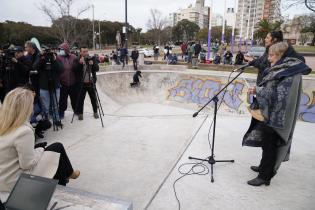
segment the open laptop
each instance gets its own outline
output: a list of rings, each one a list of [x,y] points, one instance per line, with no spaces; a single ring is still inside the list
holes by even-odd
[[[48,206],[56,188],[58,181],[56,180],[36,176],[27,174],[21,174],[13,189],[10,194],[5,204],[6,210],[47,210]]]

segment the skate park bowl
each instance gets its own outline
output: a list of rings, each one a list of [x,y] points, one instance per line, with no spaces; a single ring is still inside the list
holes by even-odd
[[[178,208],[173,189],[173,183],[180,175],[177,169],[182,164],[188,162],[188,156],[195,156],[205,158],[210,155],[209,140],[209,130],[213,115],[213,102],[195,118],[191,116],[228,82],[229,73],[213,71],[191,70],[175,66],[152,66],[147,68],[141,67],[142,75],[140,87],[130,88],[134,71],[128,68],[107,70],[98,73],[97,88],[104,114],[102,118],[104,125],[102,129],[100,118],[95,120],[88,95],[85,100],[84,121],[79,121],[76,116],[71,124],[72,108],[68,108],[64,121],[64,129],[57,132],[48,132],[45,141],[52,142],[57,140],[64,143],[75,168],[82,170],[79,179],[69,183],[68,187],[108,197],[107,201],[127,201],[133,205],[105,209],[136,209],[173,210]],[[227,91],[219,96],[219,108],[217,120],[215,150],[218,159],[235,159],[235,163],[223,163],[214,165],[215,182],[211,184],[209,176],[188,176],[179,183],[176,188],[182,208],[191,210],[228,209],[310,209],[314,207],[315,184],[313,180],[315,156],[315,143],[312,138],[315,124],[315,77],[303,77],[303,93],[301,101],[299,117],[291,151],[292,159],[283,165],[268,188],[254,188],[247,185],[246,181],[258,175],[249,170],[249,166],[258,164],[261,156],[261,148],[241,147],[242,138],[248,127],[251,119],[247,109],[250,98],[247,94],[248,87],[255,84],[256,74],[243,74],[228,87]],[[296,180],[299,175],[304,178]]]

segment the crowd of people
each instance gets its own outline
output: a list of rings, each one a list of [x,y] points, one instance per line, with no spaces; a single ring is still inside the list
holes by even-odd
[[[64,43],[59,46],[57,50],[45,49],[40,51],[36,44],[28,40],[24,47],[18,46],[14,47],[10,47],[1,51],[0,64],[0,91],[1,95],[0,116],[0,192],[9,192],[21,173],[27,173],[57,179],[60,185],[66,185],[70,179],[75,179],[79,177],[81,171],[73,169],[64,147],[61,143],[54,143],[48,146],[45,142],[38,143],[38,138],[44,138],[44,131],[48,129],[53,125],[57,130],[63,127],[62,121],[65,115],[67,109],[68,97],[70,97],[72,109],[75,115],[77,115],[79,120],[83,120],[83,113],[84,101],[87,91],[90,97],[94,113],[94,118],[99,118],[97,101],[95,93],[95,84],[97,81],[96,73],[99,69],[97,58],[89,56],[88,47],[81,46],[78,56],[71,53],[68,44]]]
[[[41,53],[33,42],[25,42],[25,48],[16,46],[12,52],[5,51],[1,61],[1,78],[0,82],[1,94],[0,121],[0,191],[9,192],[21,173],[27,173],[57,179],[60,185],[66,185],[70,179],[75,179],[79,177],[81,171],[73,169],[64,147],[61,143],[54,143],[48,146],[44,143],[36,144],[36,137],[42,137],[43,131],[51,126],[51,122],[57,127],[62,127],[62,120],[67,109],[67,100],[69,95],[73,112],[77,115],[79,120],[83,120],[83,113],[84,101],[87,91],[91,99],[94,117],[98,118],[98,106],[94,88],[97,81],[96,73],[99,69],[98,62],[95,57],[90,57],[87,47],[81,47],[78,56],[71,54],[68,43],[64,43],[60,45],[57,52],[46,50]],[[243,139],[244,146],[262,147],[262,157],[259,165],[249,167],[254,171],[258,173],[257,177],[247,182],[251,186],[269,185],[271,180],[276,174],[282,162],[289,160],[292,139],[297,117],[302,88],[302,75],[310,74],[311,70],[305,63],[303,56],[299,55],[293,48],[283,41],[283,35],[281,31],[275,31],[268,34],[265,40],[266,52],[257,59],[239,52],[236,57],[239,65],[245,59],[253,66],[259,70],[255,87],[249,89],[249,94],[253,96],[249,109],[252,116],[251,124]],[[188,45],[182,45],[182,57],[187,56],[188,61],[192,62],[194,66],[202,49],[200,43],[192,43]],[[136,72],[130,87],[137,87],[140,83],[141,71],[137,70],[137,61],[139,53],[135,47],[131,54]],[[114,61],[119,60],[124,63],[127,53],[125,49],[120,49],[116,59],[114,51],[112,55]],[[227,50],[224,63],[231,63],[232,56]],[[170,46],[165,53],[165,59],[172,54]],[[43,156],[48,156],[50,160],[46,163],[42,163],[48,159]]]

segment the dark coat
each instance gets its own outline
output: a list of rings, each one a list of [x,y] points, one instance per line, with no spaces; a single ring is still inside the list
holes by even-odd
[[[23,86],[28,83],[29,79],[29,72],[31,68],[31,64],[29,59],[28,59],[24,56],[20,57],[22,58],[17,59],[18,61],[15,65],[14,63],[13,71],[12,71],[10,88],[13,89],[19,86]]]
[[[269,48],[266,48],[266,50],[262,56],[257,59],[253,60],[250,64],[258,69],[258,73],[256,83],[256,85],[259,85],[261,82],[263,78],[263,73],[265,69],[270,67],[270,64],[268,60],[268,56]],[[303,56],[296,52],[292,46],[289,46],[288,50],[286,51],[282,57],[282,59],[286,57],[291,57],[296,58],[300,60],[305,63],[305,60]]]
[[[286,57],[288,58],[282,59],[274,66],[265,70],[262,81],[256,91],[258,104],[262,114],[264,117],[264,122],[260,122],[254,119],[253,118],[250,126],[243,139],[243,145],[248,146],[261,146],[262,138],[263,138],[261,126],[264,124],[272,128],[281,138],[278,143],[277,161],[276,162],[275,170],[277,170],[281,163],[288,158],[289,151],[292,141],[293,134],[297,118],[302,88],[302,74],[306,75],[310,73],[311,69],[300,60],[296,58]]]
[[[77,80],[81,82],[79,83],[83,82],[84,79],[83,64],[82,64],[79,62],[80,58],[79,56],[78,59],[75,60],[74,65],[76,69],[76,72],[75,70]],[[98,62],[97,62],[95,57],[91,58],[93,59],[93,65],[91,69],[92,73],[93,81],[95,82],[97,81],[96,72],[100,71],[99,70],[99,67]]]
[[[132,61],[133,60],[137,60],[139,56],[139,54],[138,50],[133,50],[131,54]]]
[[[49,60],[46,59],[48,58],[42,57],[41,61],[40,62],[38,70],[39,80],[39,88],[45,90],[53,90],[59,88],[60,88],[60,75],[63,71],[63,68],[62,63],[57,60],[51,60],[51,64],[49,66]],[[50,70],[48,69],[51,68]]]
[[[138,83],[140,82],[139,77],[142,77],[141,72],[142,71],[138,71],[134,74],[133,79],[133,83],[139,84]]]

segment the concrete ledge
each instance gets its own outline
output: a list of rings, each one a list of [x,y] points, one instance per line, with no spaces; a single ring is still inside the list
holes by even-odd
[[[153,64],[151,65],[140,65],[138,66],[138,70],[142,71],[143,70],[157,70],[174,71],[185,71],[187,68],[187,66],[181,65],[157,65]],[[122,65],[111,65],[107,66],[101,66],[101,68],[100,69],[104,71],[134,71],[134,69],[132,65],[127,65],[123,68],[122,69]]]
[[[48,209],[50,209],[52,205],[56,202],[58,202],[54,209],[62,208],[67,206],[67,209],[72,210],[86,210],[84,209],[97,210],[103,209],[110,210],[132,210],[133,208],[132,203],[118,199],[106,196],[104,196],[76,189],[75,188],[58,186]]]

